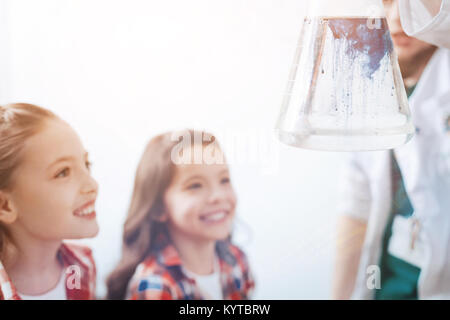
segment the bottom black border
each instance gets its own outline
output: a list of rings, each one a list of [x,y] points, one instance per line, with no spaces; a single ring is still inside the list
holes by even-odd
[[[96,317],[100,319],[108,319],[108,313],[115,319],[123,319],[128,320],[132,317],[138,317],[142,319],[175,319],[179,320],[188,319],[297,319],[327,316],[335,317],[340,316],[356,317],[362,319],[369,317],[378,317],[383,318],[396,315],[403,319],[409,316],[417,315],[419,311],[425,311],[430,316],[438,314],[446,318],[449,311],[450,301],[360,301],[274,300],[233,301],[116,301],[96,300],[98,301],[0,301],[0,319],[9,319],[3,315],[10,313],[16,317],[24,313],[39,317],[56,316],[65,318],[67,316],[88,319]],[[441,307],[443,312],[439,312]]]

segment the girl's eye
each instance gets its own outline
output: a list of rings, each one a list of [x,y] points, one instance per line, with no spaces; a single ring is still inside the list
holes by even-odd
[[[190,185],[187,187],[187,188],[191,190],[196,189],[202,188],[200,187],[203,186],[199,183],[194,183]]]
[[[70,171],[71,170],[67,167],[60,171],[56,174],[55,178],[60,178],[67,177],[69,175]]]
[[[222,184],[226,184],[230,182],[230,180],[227,176],[227,178],[222,178],[221,181]]]
[[[88,161],[87,160],[85,164],[87,169],[90,170],[92,166],[92,162]]]

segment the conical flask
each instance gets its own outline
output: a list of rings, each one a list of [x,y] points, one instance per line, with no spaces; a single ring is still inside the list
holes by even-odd
[[[310,149],[334,151],[362,151],[391,149],[406,143],[411,139],[415,131],[411,118],[406,92],[384,11],[382,0],[310,0],[308,14],[304,20],[298,45],[276,128],[276,132],[280,140],[288,145]]]

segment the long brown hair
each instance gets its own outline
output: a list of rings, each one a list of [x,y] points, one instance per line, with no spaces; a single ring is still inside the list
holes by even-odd
[[[164,194],[172,180],[175,165],[171,157],[173,149],[184,139],[189,136],[191,144],[197,143],[193,136],[208,137],[207,142],[202,140],[202,144],[213,142],[217,144],[215,137],[209,133],[191,130],[171,132],[159,135],[150,140],[143,154],[137,169],[132,197],[124,227],[123,235],[122,256],[117,266],[108,277],[107,282],[108,293],[106,298],[115,300],[124,299],[128,284],[138,264],[143,261],[153,248],[154,238],[165,224],[160,222],[155,218],[164,213]]]
[[[20,103],[16,103],[3,106],[0,106],[0,190],[8,190],[12,185],[12,175],[19,166],[22,158],[22,150],[27,139],[41,130],[46,120],[53,119],[60,119],[50,111],[32,104]],[[6,227],[0,223],[0,260],[2,256],[8,240],[11,240],[9,236]]]

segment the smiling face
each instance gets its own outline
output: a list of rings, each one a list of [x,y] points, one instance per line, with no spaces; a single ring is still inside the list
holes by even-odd
[[[26,232],[33,237],[43,240],[56,241],[66,239],[76,239],[96,236],[98,232],[98,226],[96,220],[94,207],[98,189],[96,181],[91,177],[87,155],[78,136],[70,126],[61,120],[54,119],[45,121],[43,129],[25,141],[21,163],[12,176],[12,184],[8,192],[12,207],[17,214],[17,218],[8,226],[14,233],[21,232]]]
[[[229,167],[225,164],[189,164],[175,166],[175,173],[171,184],[165,193],[164,197],[166,209],[165,219],[167,218],[169,229],[171,233],[176,232],[186,237],[197,240],[214,241],[226,239],[230,234],[236,206],[236,197],[230,181]]]

